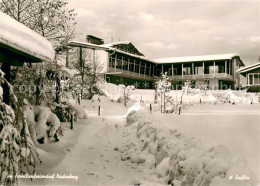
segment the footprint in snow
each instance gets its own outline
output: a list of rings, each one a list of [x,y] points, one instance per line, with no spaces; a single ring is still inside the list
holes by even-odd
[[[71,148],[65,148],[64,151],[67,152],[71,152]]]
[[[111,175],[106,175],[111,179],[115,178]]]

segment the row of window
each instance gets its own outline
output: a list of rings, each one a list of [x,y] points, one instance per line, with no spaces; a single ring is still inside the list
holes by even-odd
[[[109,67],[114,68],[120,69],[132,72],[148,75],[152,76],[154,74],[154,70],[155,66],[153,64],[142,62],[142,63],[138,61],[134,62],[131,60],[132,61],[128,61],[121,59],[109,58]],[[194,69],[194,74],[196,75],[211,74],[218,73],[225,73],[225,66],[215,66],[215,70],[214,71],[214,66],[205,66],[203,70],[203,66],[195,66]],[[182,73],[180,69],[178,72],[178,68],[169,68],[167,69],[166,69],[168,77],[169,76],[182,75]],[[183,75],[191,75],[193,74],[192,69],[192,67],[183,67],[182,72],[183,70]],[[160,76],[162,72],[162,70],[161,69],[157,69],[156,68],[155,73],[156,76]],[[228,75],[230,70],[229,68],[226,71]]]
[[[119,59],[115,60],[114,58],[110,58],[109,61],[109,67],[114,68],[120,69],[128,71],[142,74],[149,75],[151,76],[153,73],[154,65],[148,63],[145,65],[141,64],[140,66],[140,62],[135,62],[120,60]]]

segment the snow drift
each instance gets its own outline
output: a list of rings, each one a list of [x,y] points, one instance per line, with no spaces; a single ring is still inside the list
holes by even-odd
[[[251,186],[256,185],[257,181],[256,177],[247,165],[246,159],[234,157],[225,145],[217,145],[207,149],[202,146],[198,139],[188,137],[177,129],[171,130],[162,128],[158,128],[158,125],[153,125],[157,122],[163,122],[161,121],[157,121],[146,111],[134,111],[130,111],[126,119],[126,127],[132,127],[136,132],[136,140],[131,139],[123,148],[119,150],[122,154],[120,158],[124,161],[128,159],[133,163],[144,164],[155,170],[157,177],[163,179],[165,183],[170,183],[177,184],[184,186],[208,186],[222,186],[247,185]],[[241,183],[241,180],[230,177],[238,175],[250,177],[250,179],[244,179]]]

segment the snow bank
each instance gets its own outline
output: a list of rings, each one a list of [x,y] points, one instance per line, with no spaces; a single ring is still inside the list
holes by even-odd
[[[102,92],[111,100],[113,101],[117,101],[123,94],[124,88],[121,86],[110,83],[102,82],[103,83],[99,83],[101,82],[97,83],[97,85]]]
[[[243,183],[242,185],[247,185],[251,186],[256,185],[257,181],[256,177],[249,168],[245,159],[234,157],[225,145],[217,145],[210,148],[206,149],[201,145],[198,139],[188,137],[176,129],[167,129],[160,127],[158,123],[162,123],[164,121],[159,121],[148,113],[133,110],[128,113],[126,126],[130,126],[136,130],[136,139],[135,140],[131,138],[125,146],[125,147],[119,150],[122,154],[122,160],[130,159],[131,163],[144,164],[155,170],[155,172],[158,178],[164,179],[165,183],[180,183],[180,185],[187,185],[202,186],[209,185],[214,186],[219,185],[238,185],[239,181]],[[250,179],[242,181],[235,178],[231,179],[232,174],[234,176],[241,176],[245,175],[251,178]]]
[[[44,107],[40,106],[33,106],[27,105],[25,106],[24,107],[24,116],[28,125],[29,130],[31,135],[34,142],[43,138],[54,137],[54,135],[60,126],[60,122],[58,118],[55,114],[51,112],[49,108]]]
[[[23,52],[29,54],[42,60],[49,61],[53,61],[55,53],[55,52],[51,44],[48,40],[19,22],[7,15],[1,12],[0,13],[0,26],[1,30],[0,35],[0,43],[2,43],[13,48]]]

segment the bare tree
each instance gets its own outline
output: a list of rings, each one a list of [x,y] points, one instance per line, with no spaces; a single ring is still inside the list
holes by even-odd
[[[72,52],[71,53],[71,58],[75,60],[71,61],[73,66],[77,69],[79,73],[73,78],[77,81],[77,83],[81,85],[81,99],[86,96],[90,99],[94,96],[92,95],[98,94],[100,90],[99,89],[97,85],[97,82],[102,82],[103,80],[101,76],[104,68],[104,64],[102,64],[100,60],[98,55],[92,50],[84,48],[78,47],[80,48],[74,48]],[[86,89],[87,87],[87,92],[85,91]]]

